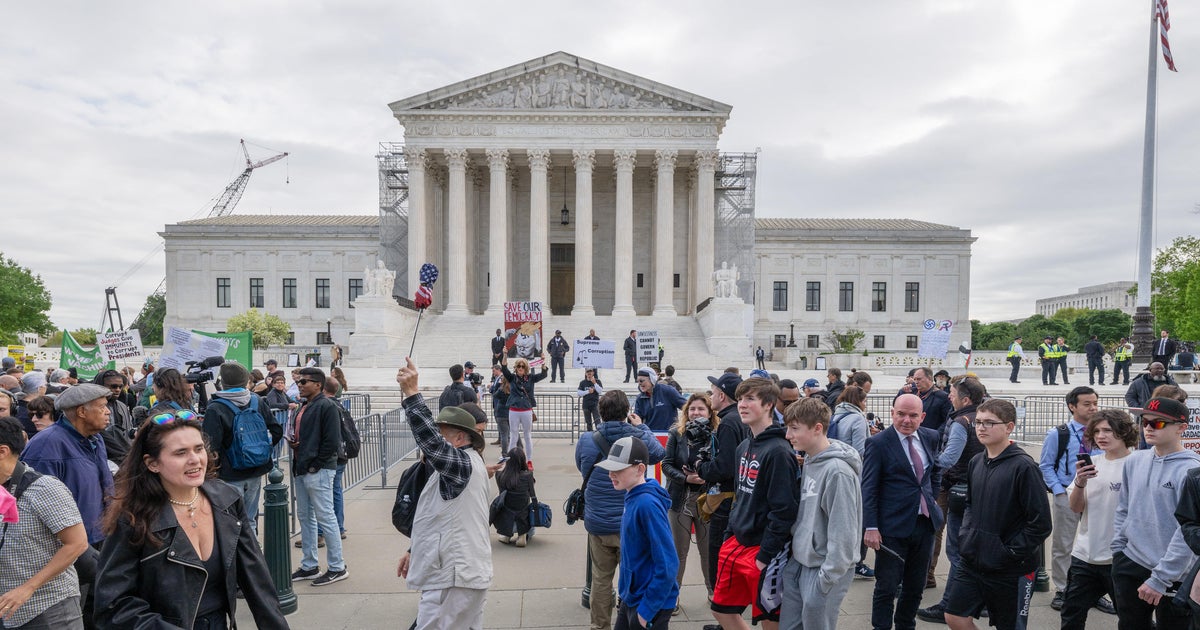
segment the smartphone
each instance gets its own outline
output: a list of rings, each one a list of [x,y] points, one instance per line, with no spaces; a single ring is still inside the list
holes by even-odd
[[[510,457],[506,456],[500,458],[497,463],[503,464],[504,463],[510,459]]]
[[[1091,466],[1093,463],[1091,456],[1087,453],[1079,453],[1077,456],[1077,460],[1079,464]]]

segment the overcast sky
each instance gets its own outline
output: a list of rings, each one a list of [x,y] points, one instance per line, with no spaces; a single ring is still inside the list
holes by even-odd
[[[256,160],[286,150],[292,158],[256,171],[236,212],[377,214],[376,143],[403,139],[387,103],[560,50],[734,106],[720,145],[726,151],[761,151],[757,204],[758,216],[909,218],[967,227],[978,239],[973,250],[971,316],[985,321],[1031,315],[1035,298],[1069,293],[1087,284],[1135,279],[1151,0],[865,0],[833,3],[461,2],[81,2],[23,3],[9,7],[0,31],[0,190],[4,191],[0,250],[41,274],[53,296],[52,319],[69,328],[99,325],[106,287],[116,284],[127,324],[165,274],[161,252],[128,279],[120,278],[157,246],[163,225],[202,215],[244,166],[237,139],[246,138]],[[1199,231],[1200,165],[1200,7],[1177,0],[1172,6],[1171,44],[1180,73],[1169,73],[1159,61],[1158,244]]]

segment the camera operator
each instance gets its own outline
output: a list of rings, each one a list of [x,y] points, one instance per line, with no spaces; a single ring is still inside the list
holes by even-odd
[[[671,501],[669,519],[672,535],[680,566],[676,578],[677,582],[681,582],[686,564],[693,526],[705,584],[711,598],[713,589],[708,536],[708,524],[697,516],[697,501],[705,491],[705,481],[698,476],[692,466],[695,453],[710,448],[713,432],[717,428],[719,421],[705,394],[693,394],[687,401],[679,418],[669,435],[661,468],[667,479],[667,488]]]
[[[476,365],[470,361],[464,362],[464,379],[475,392],[479,400],[482,400],[482,395],[487,392],[484,383],[484,378],[482,374],[475,372]]]
[[[711,513],[709,524],[709,575],[715,578],[720,549],[724,541],[736,485],[738,464],[736,451],[739,444],[750,436],[750,432],[741,419],[737,408],[736,391],[742,380],[739,375],[727,372],[718,377],[709,377],[712,406],[720,420],[714,432],[711,450],[702,449],[693,454],[695,471],[709,486],[706,495],[706,507]]]

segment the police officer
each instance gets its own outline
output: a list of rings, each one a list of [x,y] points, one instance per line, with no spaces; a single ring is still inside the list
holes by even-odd
[[[1054,346],[1055,356],[1057,364],[1061,372],[1064,384],[1069,384],[1067,366],[1067,359],[1070,348],[1063,337],[1059,336]]]
[[[1017,336],[1010,345],[1007,356],[1007,361],[1012,364],[1012,370],[1010,376],[1010,382],[1015,383],[1019,383],[1018,378],[1021,363],[1025,356],[1021,344],[1022,338]]]
[[[1116,385],[1118,382],[1118,377],[1123,374],[1123,385],[1129,385],[1129,367],[1131,363],[1134,349],[1132,344],[1128,342],[1127,338],[1122,337],[1113,350],[1114,365],[1113,372],[1113,380],[1111,384]]]
[[[1047,334],[1038,348],[1038,355],[1041,363],[1042,371],[1042,379],[1043,385],[1057,385],[1056,381],[1057,371],[1057,357],[1053,342],[1053,338]]]

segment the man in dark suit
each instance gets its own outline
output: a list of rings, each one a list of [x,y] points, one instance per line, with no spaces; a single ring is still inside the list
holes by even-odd
[[[943,524],[943,516],[937,504],[934,489],[939,486],[940,471],[936,462],[938,435],[936,431],[921,426],[925,416],[920,398],[914,394],[900,394],[892,404],[892,427],[866,440],[862,475],[864,543],[876,551],[876,577],[871,618],[873,629],[897,628],[903,630],[915,628],[915,617],[926,582],[926,574],[932,555],[934,532]],[[897,587],[902,585],[901,594],[896,603]]]
[[[506,340],[501,329],[496,329],[496,335],[491,342],[491,349],[492,357],[491,362],[493,366],[499,364],[502,353],[503,355]]]
[[[1155,342],[1152,351],[1152,363],[1157,362],[1161,363],[1168,368],[1171,364],[1171,360],[1173,356],[1178,350],[1178,345],[1176,341],[1169,338],[1169,332],[1166,330],[1161,330],[1160,339]]]
[[[637,351],[636,330],[631,330],[628,337],[624,340],[623,349],[627,371],[624,382],[629,384],[631,374],[636,374],[638,369],[637,356]]]

